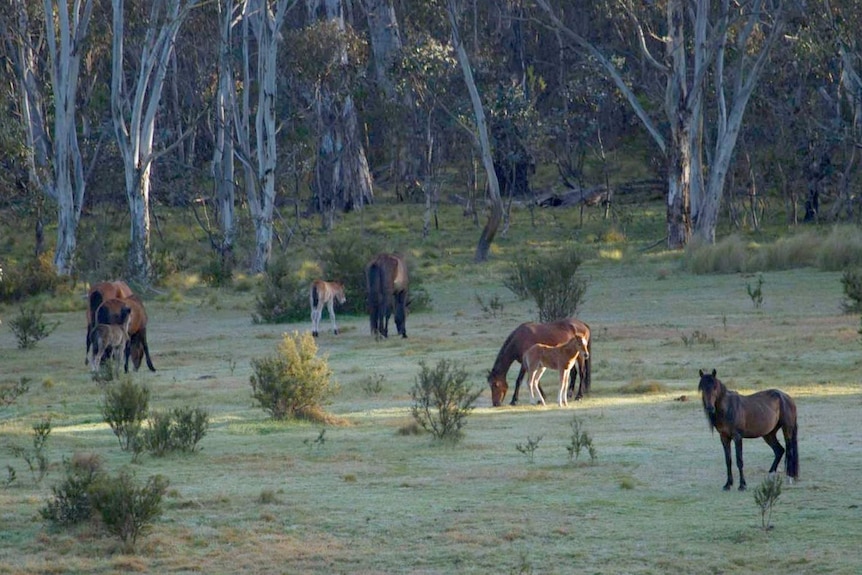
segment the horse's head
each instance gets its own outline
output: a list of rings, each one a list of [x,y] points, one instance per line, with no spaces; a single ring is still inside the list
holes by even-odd
[[[489,372],[488,377],[488,382],[491,392],[492,405],[495,407],[499,407],[502,403],[506,395],[508,389],[508,385],[505,379],[505,374],[499,375]]]
[[[706,373],[702,370],[699,371],[700,379],[698,386],[700,392],[704,410],[711,425],[714,426],[716,422],[716,404],[719,400],[723,386],[716,376],[717,372],[714,368],[711,373]]]
[[[338,304],[341,305],[346,302],[346,298],[343,284],[338,282],[333,282],[334,290],[334,296]]]
[[[589,344],[588,337],[584,334],[578,334],[575,338],[579,341],[580,347],[580,352],[584,360],[589,359]]]

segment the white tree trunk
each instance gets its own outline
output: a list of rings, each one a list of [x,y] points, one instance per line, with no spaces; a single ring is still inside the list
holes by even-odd
[[[151,168],[154,161],[153,138],[156,117],[169,61],[179,29],[191,9],[197,5],[197,0],[152,0],[148,25],[139,55],[137,77],[130,80],[124,77],[124,0],[112,0],[113,20],[111,106],[115,132],[124,165],[126,191],[130,215],[129,278],[146,286],[151,278],[150,245],[150,222],[149,201]]]

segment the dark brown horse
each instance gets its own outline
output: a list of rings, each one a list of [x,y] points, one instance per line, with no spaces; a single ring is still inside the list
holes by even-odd
[[[526,371],[523,362],[523,356],[529,348],[538,343],[553,346],[565,343],[577,335],[586,339],[588,353],[577,360],[577,371],[580,375],[580,385],[575,400],[581,399],[585,394],[589,393],[591,381],[591,339],[589,325],[579,320],[572,318],[543,324],[530,322],[523,323],[510,333],[499,351],[493,366],[488,376],[488,383],[491,389],[492,404],[500,407],[508,390],[506,376],[511,365],[516,361],[521,363],[510,405],[517,405],[519,389]],[[570,375],[569,394],[573,392],[577,374],[573,368]],[[539,387],[540,394],[545,397],[543,390]]]
[[[87,295],[88,305],[86,314],[87,320],[85,365],[87,363],[91,344],[91,332],[96,323],[95,319],[96,311],[103,302],[110,299],[125,299],[133,294],[131,288],[123,281],[119,280],[100,282],[92,285]]]
[[[383,253],[378,255],[366,266],[366,274],[368,297],[368,307],[371,332],[376,339],[388,337],[388,325],[390,316],[394,314],[394,318],[397,330],[402,337],[406,339],[406,319],[408,299],[408,276],[407,267],[402,257],[394,254]]]
[[[795,402],[785,393],[776,389],[769,389],[745,396],[727,389],[716,376],[716,369],[709,374],[700,369],[700,378],[698,389],[701,393],[703,406],[711,427],[719,432],[724,452],[727,472],[727,479],[724,489],[729,490],[733,484],[730,444],[734,442],[740,481],[739,490],[744,490],[746,486],[743,470],[743,438],[762,437],[774,452],[774,460],[769,470],[770,474],[775,472],[782,457],[786,453],[785,464],[788,477],[797,478],[799,471],[797,436],[797,412]],[[777,438],[778,429],[783,431],[786,449],[782,447]]]
[[[95,319],[97,324],[122,324],[124,319],[124,309],[130,310],[128,324],[129,343],[125,351],[125,372],[128,372],[128,362],[131,355],[134,371],[138,370],[144,357],[150,371],[156,371],[152,363],[147,341],[147,329],[148,317],[142,301],[135,293],[124,299],[115,298],[104,301],[101,306],[97,309]]]

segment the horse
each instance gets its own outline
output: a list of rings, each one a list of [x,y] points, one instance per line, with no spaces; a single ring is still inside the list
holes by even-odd
[[[560,407],[568,404],[566,389],[570,379],[570,372],[581,354],[588,360],[587,341],[583,335],[576,335],[567,342],[556,346],[551,346],[538,343],[529,348],[523,357],[522,364],[528,372],[531,400],[534,396],[534,390],[539,396],[541,403],[545,405],[543,394],[539,392],[539,381],[547,368],[555,369],[559,372],[560,382],[560,388],[558,396],[558,402]]]
[[[394,313],[395,324],[398,332],[403,338],[407,338],[406,327],[406,319],[408,299],[408,272],[404,259],[398,255],[386,253],[381,253],[374,257],[366,267],[366,275],[368,295],[368,307],[371,332],[376,339],[388,337],[388,325],[390,316]]]
[[[87,294],[88,305],[86,313],[87,320],[85,366],[88,361],[91,343],[91,332],[96,323],[95,318],[96,311],[103,302],[109,299],[125,299],[133,294],[131,288],[122,280],[100,282],[92,285]]]
[[[336,322],[333,307],[336,302],[340,305],[346,302],[343,284],[338,282],[331,282],[317,279],[313,281],[310,288],[310,300],[312,327],[312,335],[317,338],[319,334],[319,324],[321,320],[324,305],[326,305],[331,319],[334,334],[338,336],[339,332]]]
[[[774,459],[769,471],[770,475],[775,472],[782,457],[786,453],[785,464],[787,476],[794,479],[798,477],[799,469],[797,431],[797,411],[795,403],[789,395],[777,389],[764,390],[746,396],[726,388],[716,376],[714,368],[710,374],[699,371],[700,378],[698,389],[701,393],[703,407],[710,426],[719,432],[724,452],[728,480],[722,489],[729,490],[733,485],[730,443],[734,442],[740,481],[739,490],[746,490],[746,484],[743,472],[743,438],[762,437],[774,452]],[[782,447],[777,438],[779,428],[783,432],[786,448]]]
[[[90,361],[91,371],[97,372],[102,362],[103,357],[109,356],[113,361],[115,378],[119,376],[119,369],[122,353],[128,354],[127,349],[129,342],[128,328],[131,317],[131,311],[130,307],[124,307],[121,312],[122,324],[107,324],[99,323],[94,326],[90,337],[92,344],[92,357]]]
[[[128,331],[130,340],[125,357],[125,372],[128,373],[128,362],[131,355],[134,369],[137,372],[144,357],[150,371],[156,371],[151,359],[147,341],[147,329],[148,317],[142,301],[138,295],[134,294],[124,299],[115,299],[106,300],[96,311],[96,322],[106,324],[122,324],[121,316],[123,307],[131,308]]]
[[[517,405],[520,386],[525,374],[522,358],[525,352],[535,344],[558,345],[567,342],[578,334],[587,340],[587,352],[578,358],[577,363],[580,382],[577,394],[574,399],[579,400],[589,392],[591,383],[591,331],[587,324],[577,319],[570,318],[548,323],[525,322],[521,324],[511,332],[504,342],[488,375],[487,380],[491,390],[492,404],[496,407],[501,405],[508,390],[506,376],[511,365],[516,361],[521,363],[511,401],[511,405]],[[576,374],[574,370],[570,374],[571,378],[569,392],[573,393]],[[544,395],[540,385],[539,392]]]

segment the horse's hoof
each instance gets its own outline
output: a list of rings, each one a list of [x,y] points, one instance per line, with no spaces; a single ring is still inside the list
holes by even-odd
[[[733,484],[727,484],[723,486],[723,490],[725,491],[729,491],[731,489],[732,485]]]
[[[313,331],[312,333],[313,337],[318,337],[318,335],[319,335],[317,331]]]
[[[743,484],[739,486],[738,490],[741,491],[745,491],[747,487],[745,484]]]
[[[518,403],[518,401],[514,399],[510,402],[510,406],[516,406]]]
[[[334,330],[334,335],[339,335],[339,330]]]

